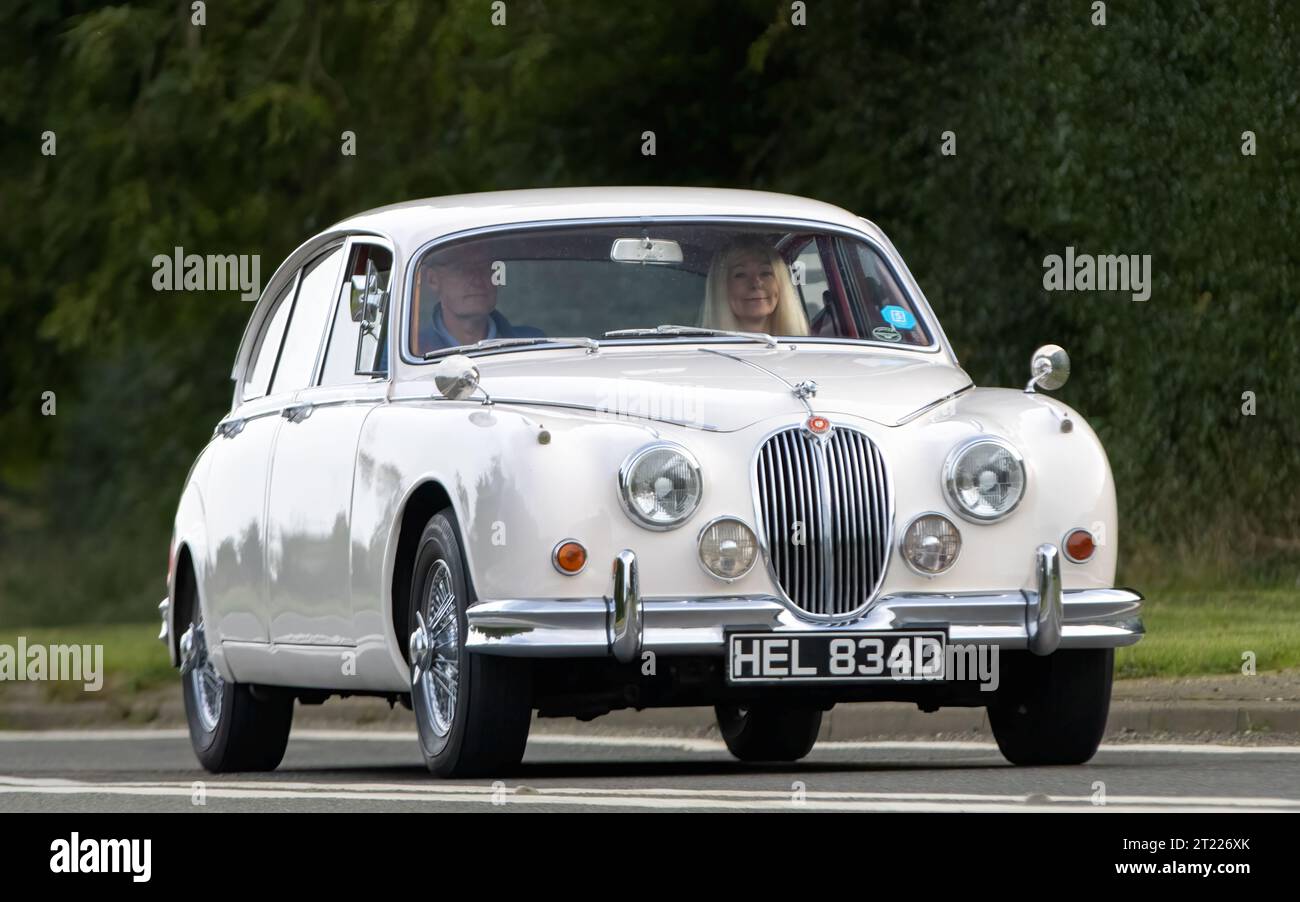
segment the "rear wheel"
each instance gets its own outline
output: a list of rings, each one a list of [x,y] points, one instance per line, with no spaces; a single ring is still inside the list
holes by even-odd
[[[454,514],[449,507],[432,517],[420,537],[413,573],[409,617],[412,700],[422,753],[429,771],[444,778],[501,774],[517,766],[524,755],[531,718],[531,668],[528,661],[466,652],[464,645],[468,629],[466,611],[470,601]]]
[[[226,681],[219,675],[209,656],[206,631],[196,599],[192,604],[191,621],[181,639],[182,677],[185,709],[193,748],[202,766],[212,773],[274,770],[280,763],[286,750],[293,714],[293,696],[274,690]]]
[[[1003,653],[1001,664],[1001,682],[995,702],[988,706],[989,722],[1001,752],[1007,760],[1016,765],[1068,765],[1085,763],[1094,756],[1104,733],[1111,695],[1114,653],[1112,649],[1059,650],[1045,657],[1026,652]]]
[[[749,762],[772,761],[796,761],[806,756],[814,747],[822,720],[821,709],[792,705],[766,704],[749,706],[731,705],[719,705],[714,708],[718,724],[728,749],[737,759]]]

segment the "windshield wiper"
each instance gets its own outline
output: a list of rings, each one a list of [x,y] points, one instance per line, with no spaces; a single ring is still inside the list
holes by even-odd
[[[648,337],[670,335],[690,335],[731,337],[742,338],[766,344],[769,348],[776,348],[780,346],[776,338],[767,333],[757,332],[747,332],[723,330],[700,327],[666,324],[651,328],[643,328],[625,329],[606,332],[604,338]]]
[[[599,344],[596,340],[586,337],[557,337],[535,336],[526,337],[486,339],[473,344],[440,349],[428,352],[423,355],[424,360],[455,354],[466,354],[477,351],[508,347],[555,343],[565,345],[576,345],[586,347],[590,352],[599,349]]]

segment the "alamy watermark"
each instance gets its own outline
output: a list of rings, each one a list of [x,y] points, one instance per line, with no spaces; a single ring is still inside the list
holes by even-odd
[[[183,247],[174,247],[172,255],[158,254],[152,258],[153,275],[152,284],[155,291],[218,291],[239,290],[242,301],[254,301],[261,295],[260,268],[260,255],[235,254],[219,255],[185,254]]]
[[[25,636],[18,636],[16,645],[0,644],[0,682],[45,681],[83,682],[85,691],[98,692],[103,687],[103,645],[44,645],[37,643],[29,644]]]
[[[1129,291],[1134,302],[1147,301],[1151,294],[1151,255],[1106,255],[1076,254],[1074,246],[1067,246],[1064,255],[1050,254],[1043,259],[1044,274],[1042,284],[1045,291]]]
[[[56,839],[51,844],[50,871],[57,874],[118,873],[131,874],[133,882],[140,883],[149,882],[151,878],[151,839],[101,839],[81,838],[78,832],[72,832],[69,839]]]
[[[596,401],[596,409],[621,419],[652,419],[698,426],[703,421],[703,401],[699,386],[683,383],[669,383],[632,379],[620,379],[605,388]]]

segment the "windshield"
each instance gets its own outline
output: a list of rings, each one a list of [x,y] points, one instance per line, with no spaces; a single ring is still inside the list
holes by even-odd
[[[671,223],[525,228],[439,245],[418,259],[408,309],[408,350],[417,360],[453,348],[484,344],[479,350],[548,347],[547,338],[563,341],[755,341],[754,335],[820,340],[849,339],[896,346],[929,347],[935,342],[928,326],[881,255],[868,243],[831,232],[797,231],[775,227]]]

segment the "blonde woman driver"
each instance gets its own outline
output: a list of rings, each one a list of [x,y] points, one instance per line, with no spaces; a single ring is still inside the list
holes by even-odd
[[[742,235],[715,254],[706,281],[706,296],[701,318],[703,327],[733,331],[762,332],[773,335],[809,335],[809,326],[791,279],[789,268],[777,250],[761,238]]]

